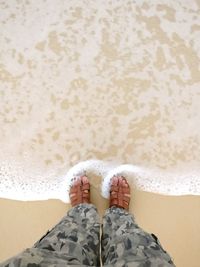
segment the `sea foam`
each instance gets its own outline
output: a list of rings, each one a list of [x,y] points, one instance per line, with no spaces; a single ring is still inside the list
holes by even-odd
[[[110,178],[117,173],[121,173],[126,176],[132,186],[142,190],[170,195],[200,194],[199,178],[200,174],[199,162],[200,156],[200,126],[199,122],[200,106],[200,82],[199,67],[200,45],[198,4],[196,0],[184,1],[179,0],[133,1],[126,0],[110,1],[85,1],[41,0],[39,4],[35,1],[13,1],[13,5],[2,3],[0,20],[0,135],[0,197],[22,200],[39,200],[53,198],[68,202],[68,191],[73,175],[84,172],[88,175],[94,187],[95,179],[91,178],[96,175],[102,177],[102,195],[108,198]],[[90,160],[99,159],[104,161]]]
[[[101,195],[105,198],[109,198],[110,182],[113,176],[119,174],[125,176],[130,184],[132,186],[138,190],[140,190],[162,194],[167,195],[186,195],[190,194],[195,195],[200,195],[200,181],[199,176],[195,173],[188,172],[187,174],[183,174],[174,172],[168,172],[163,170],[143,168],[143,167],[130,164],[125,164],[119,165],[119,163],[96,160],[89,160],[78,163],[74,166],[65,174],[56,177],[56,174],[49,174],[49,179],[43,179],[35,173],[34,174],[38,182],[30,179],[25,184],[24,179],[12,184],[12,182],[5,184],[0,183],[0,197],[25,201],[32,200],[59,199],[64,202],[69,202],[69,190],[71,185],[76,177],[83,174],[88,175],[89,179],[94,175],[101,176]],[[22,175],[22,173],[18,173],[18,175]]]

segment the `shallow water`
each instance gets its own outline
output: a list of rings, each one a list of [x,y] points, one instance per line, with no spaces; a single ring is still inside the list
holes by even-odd
[[[133,166],[126,170],[140,189],[166,194],[200,194],[199,162],[200,156],[200,136],[199,132],[200,118],[200,76],[199,65],[200,43],[200,6],[198,1],[145,1],[43,1],[9,2],[0,0],[1,13],[0,20],[0,56],[1,60],[0,67],[0,97],[1,101],[0,110],[1,129],[0,134],[0,197],[4,197],[24,200],[31,199],[59,198],[65,201],[63,187],[68,184],[67,172],[76,163],[90,159],[113,160],[115,166],[127,163],[136,165],[138,180],[133,177]],[[110,178],[108,170],[102,175]]]

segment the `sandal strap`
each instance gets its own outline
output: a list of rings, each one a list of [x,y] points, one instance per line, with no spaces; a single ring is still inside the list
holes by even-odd
[[[126,180],[123,176],[120,176],[116,178],[121,178],[121,180],[118,179],[118,182],[115,178],[113,181],[112,186],[111,184],[110,197],[110,207],[115,206],[128,210],[129,206],[130,198],[130,189],[128,184],[126,181],[127,187],[124,187],[123,181]]]
[[[72,206],[74,206],[78,203],[90,203],[90,185],[89,181],[83,183],[82,178],[85,176],[82,176],[78,179],[80,180],[76,180],[70,190],[70,193],[69,193]],[[85,177],[87,178],[86,175]]]

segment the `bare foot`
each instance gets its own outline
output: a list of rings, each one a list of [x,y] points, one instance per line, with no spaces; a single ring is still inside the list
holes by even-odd
[[[85,176],[80,176],[72,185],[70,189],[70,190],[69,194],[72,207],[73,207],[79,204],[84,203],[90,203],[90,184],[88,179],[87,176],[83,175]]]
[[[128,210],[130,201],[130,188],[128,183],[124,176],[113,176],[112,180],[111,180],[110,199],[110,207],[114,206],[126,209],[127,210]]]

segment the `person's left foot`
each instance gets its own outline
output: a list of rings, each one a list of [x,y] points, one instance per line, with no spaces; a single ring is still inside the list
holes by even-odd
[[[69,194],[72,207],[73,207],[79,204],[84,203],[90,203],[90,184],[88,179],[86,175],[78,177],[72,185],[70,189],[70,190]]]
[[[129,209],[130,197],[130,187],[125,177],[119,175],[117,176],[113,176],[112,180],[111,180],[110,199],[110,207],[114,206],[128,210]]]

